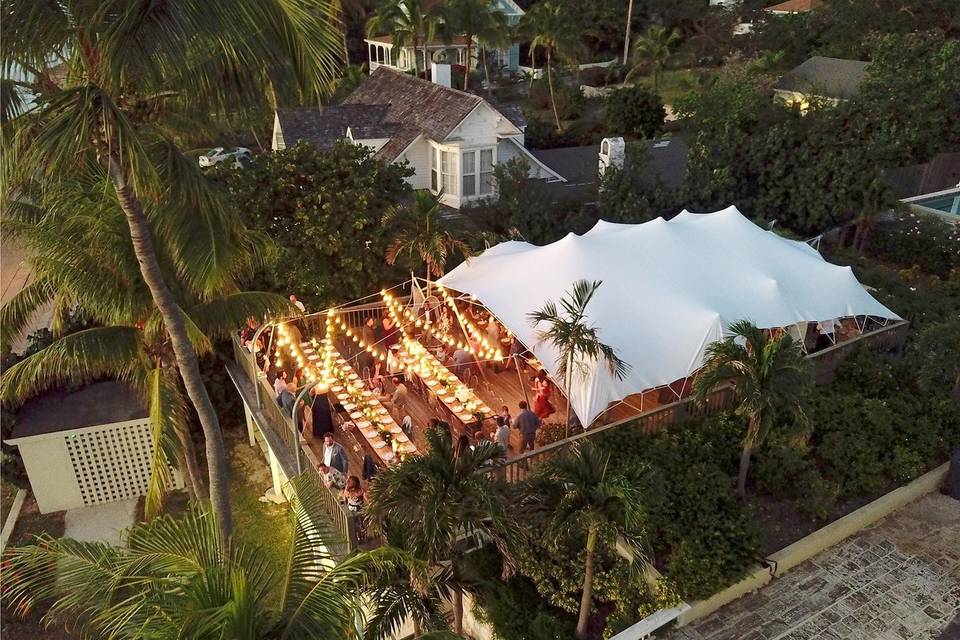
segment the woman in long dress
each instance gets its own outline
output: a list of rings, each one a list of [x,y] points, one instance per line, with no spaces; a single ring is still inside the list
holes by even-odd
[[[543,421],[555,412],[555,408],[550,401],[552,391],[552,387],[549,381],[545,370],[540,370],[536,375],[533,382],[533,392],[536,394],[534,406],[534,413]]]

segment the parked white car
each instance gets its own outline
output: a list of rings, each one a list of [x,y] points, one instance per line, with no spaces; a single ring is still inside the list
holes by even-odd
[[[224,161],[228,161],[232,160],[234,168],[243,168],[244,164],[251,159],[251,151],[246,148],[238,147],[231,151],[226,150],[223,146],[212,149],[205,154],[199,157],[199,165],[202,167],[209,167]]]

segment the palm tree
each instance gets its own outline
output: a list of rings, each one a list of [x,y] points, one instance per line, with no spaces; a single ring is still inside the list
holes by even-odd
[[[341,561],[326,551],[336,543],[324,511],[320,486],[314,478],[301,476],[290,481],[294,490],[289,513],[294,532],[285,568],[270,566],[258,549],[221,536],[216,518],[194,509],[177,520],[166,515],[130,528],[125,546],[115,547],[105,544],[41,536],[37,544],[8,550],[3,593],[11,611],[22,613],[42,602],[53,601],[45,618],[46,622],[61,621],[85,637],[136,638],[230,638],[236,640],[338,638],[357,638],[357,621],[363,618],[363,590],[383,567],[397,561],[391,549],[356,553]],[[275,601],[275,584],[282,587],[279,601]]]
[[[466,64],[463,90],[467,91],[469,87],[469,77],[472,54],[473,40],[482,34],[489,34],[498,23],[496,16],[502,15],[494,9],[491,0],[452,0],[448,3],[439,5],[436,9],[439,18],[438,25],[441,35],[449,43],[455,35],[464,35],[466,39]]]
[[[436,13],[424,11],[421,0],[383,0],[369,19],[366,26],[368,37],[387,34],[393,35],[395,47],[412,46],[414,53],[414,71],[419,75],[419,66],[416,54],[418,47],[422,47],[422,55],[425,78],[429,73],[429,60],[427,46],[434,36],[437,25]]]
[[[557,112],[552,74],[553,59],[574,61],[582,49],[582,44],[579,38],[580,31],[574,23],[564,5],[553,0],[546,0],[535,5],[521,18],[521,33],[530,34],[530,55],[533,62],[537,51],[543,50],[546,57],[546,69],[552,109],[558,131],[563,129]]]
[[[535,470],[528,482],[524,508],[532,517],[545,540],[555,542],[572,534],[585,539],[584,575],[576,635],[581,640],[587,637],[587,627],[591,606],[594,575],[594,558],[599,544],[612,542],[619,553],[625,555],[634,567],[640,568],[649,582],[648,545],[641,491],[643,469],[638,467],[624,473],[610,469],[609,454],[587,441],[574,445],[569,452],[549,460]]]
[[[444,572],[441,587],[452,603],[455,632],[462,635],[463,624],[464,556],[472,538],[476,533],[493,542],[504,556],[507,566],[512,566],[513,560],[509,548],[517,533],[517,526],[508,516],[505,504],[489,474],[481,473],[494,462],[502,460],[506,454],[499,445],[484,441],[455,457],[449,433],[439,428],[427,432],[428,453],[413,456],[379,474],[369,487],[367,514],[372,528],[425,563],[431,572]]]
[[[654,89],[658,91],[664,70],[674,54],[682,39],[682,35],[677,28],[669,29],[663,26],[657,25],[649,28],[646,34],[638,39],[633,48],[634,67],[628,72],[624,79],[624,84],[634,72],[638,71],[648,63],[653,67]]]
[[[492,91],[489,69],[489,58],[491,51],[508,47],[515,41],[515,28],[509,22],[507,17],[499,12],[493,12],[490,21],[476,32],[476,38],[481,49],[480,56],[488,93]]]
[[[187,0],[161,4],[150,0],[82,0],[38,4],[30,0],[12,0],[4,5],[3,47],[0,62],[5,75],[18,66],[30,72],[34,107],[9,120],[3,130],[5,143],[16,163],[5,163],[3,188],[15,190],[17,183],[35,179],[51,186],[66,177],[93,173],[108,178],[113,195],[123,211],[139,269],[165,327],[180,376],[204,432],[211,501],[225,538],[231,530],[226,458],[219,421],[204,384],[190,336],[190,326],[157,256],[160,248],[168,248],[176,273],[191,274],[192,286],[205,292],[222,289],[233,277],[222,269],[221,252],[230,248],[235,216],[205,181],[194,160],[182,154],[177,142],[215,131],[217,123],[239,121],[247,111],[270,109],[272,99],[320,99],[340,67],[336,6],[328,0],[319,0],[309,6],[284,0]],[[204,235],[210,242],[196,243]]]
[[[744,319],[729,326],[729,337],[711,344],[706,349],[704,365],[697,374],[694,385],[694,393],[698,402],[704,403],[713,391],[725,383],[733,383],[736,406],[735,413],[747,419],[747,429],[744,437],[739,469],[737,492],[742,499],[746,496],[746,483],[752,450],[763,443],[773,424],[775,418],[791,414],[802,420],[805,416],[801,404],[802,395],[810,380],[808,363],[804,358],[799,345],[787,332],[777,338],[770,338],[766,332]]]
[[[21,193],[8,207],[3,231],[29,252],[34,281],[0,309],[0,323],[4,345],[21,333],[32,311],[47,301],[54,303],[54,335],[60,334],[61,315],[70,310],[102,325],[60,337],[49,346],[24,359],[3,373],[1,398],[12,406],[61,383],[86,383],[108,375],[132,384],[149,410],[154,428],[154,455],[145,511],[148,518],[158,514],[162,506],[170,479],[168,462],[179,462],[192,495],[201,503],[209,499],[206,484],[198,465],[189,429],[187,403],[178,380],[166,330],[138,271],[136,257],[125,233],[125,219],[118,206],[94,195],[110,185],[101,180],[100,187],[63,182],[59,188],[40,193]],[[292,308],[284,297],[268,293],[228,291],[200,300],[174,277],[170,280],[179,305],[186,314],[193,346],[199,356],[211,352],[213,340],[225,338],[248,318],[274,314],[289,314]],[[161,265],[170,270],[170,260],[161,253]],[[247,262],[248,255],[233,256],[234,262]]]
[[[412,266],[418,262],[426,267],[427,290],[429,290],[431,275],[439,277],[444,274],[447,258],[456,251],[466,257],[472,254],[470,246],[464,241],[458,238],[449,229],[449,224],[443,217],[442,192],[435,195],[426,190],[414,191],[412,204],[408,207],[394,207],[388,210],[383,221],[384,225],[396,223],[400,226],[393,241],[388,245],[386,259],[388,264],[393,265],[401,258]]]
[[[560,310],[553,301],[547,301],[540,310],[528,313],[528,318],[537,332],[538,342],[550,342],[559,354],[557,373],[564,385],[567,402],[566,435],[569,436],[572,378],[578,368],[583,376],[587,374],[587,363],[594,361],[603,361],[612,375],[621,380],[629,371],[630,365],[618,357],[614,348],[600,341],[598,328],[586,324],[587,307],[603,281],[580,280],[574,283],[568,295],[560,300]],[[537,329],[542,322],[549,326],[544,330]]]

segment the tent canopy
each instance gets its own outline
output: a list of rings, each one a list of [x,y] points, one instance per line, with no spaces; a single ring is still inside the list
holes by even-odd
[[[694,214],[685,210],[669,221],[660,218],[643,224],[617,224],[600,221],[583,236],[572,234],[544,247],[516,241],[502,243],[463,263],[439,280],[442,285],[476,297],[535,354],[555,379],[559,355],[551,344],[538,342],[538,332],[526,316],[549,300],[559,301],[578,279],[599,280],[603,282],[587,309],[586,323],[598,328],[599,337],[631,366],[623,380],[614,379],[602,362],[581,363],[571,377],[571,406],[586,426],[610,405],[628,396],[687,377],[701,367],[707,345],[723,338],[730,325],[743,318],[762,328],[786,327],[801,322],[817,322],[852,316],[871,316],[898,321],[900,317],[874,299],[857,281],[850,268],[830,264],[812,247],[759,228],[732,206],[711,214]]]

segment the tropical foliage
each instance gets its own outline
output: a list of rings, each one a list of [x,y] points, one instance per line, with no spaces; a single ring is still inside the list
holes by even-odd
[[[642,470],[635,467],[629,475],[623,470],[613,471],[609,464],[610,454],[588,442],[572,447],[569,454],[551,459],[536,469],[527,484],[524,505],[533,512],[532,518],[539,520],[542,526],[537,528],[547,540],[555,544],[559,540],[574,536],[582,542],[584,572],[576,633],[576,637],[581,640],[587,637],[587,626],[593,602],[594,569],[595,555],[600,545],[616,545],[618,551],[640,572],[649,563],[642,495]]]
[[[34,179],[53,189],[62,181],[92,175],[109,181],[111,196],[125,215],[130,240],[143,278],[162,319],[186,393],[198,414],[205,439],[212,505],[226,537],[231,528],[224,448],[218,417],[205,389],[190,336],[190,326],[157,256],[163,250],[173,262],[174,273],[191,278],[188,284],[203,297],[232,284],[234,274],[224,267],[223,255],[233,250],[235,217],[204,181],[193,159],[184,156],[179,145],[228,122],[242,122],[250,112],[263,113],[273,99],[316,99],[327,92],[339,64],[340,41],[334,3],[276,0],[192,0],[162,5],[146,0],[82,0],[40,5],[28,0],[6,3],[0,37],[4,42],[0,60],[7,88],[12,84],[32,97],[32,110],[3,114],[5,143],[18,162],[4,164],[4,187],[16,191]],[[4,106],[16,108],[16,101],[4,99]]]
[[[607,109],[606,122],[610,132],[635,138],[652,138],[662,130],[666,113],[662,101],[656,92],[642,85],[637,85],[616,90],[607,97]]]
[[[729,338],[708,345],[704,359],[704,364],[695,377],[694,389],[697,400],[702,403],[723,384],[732,384],[737,414],[747,419],[747,426],[743,441],[736,493],[742,498],[746,496],[746,484],[752,450],[762,444],[780,416],[793,414],[803,418],[801,398],[810,380],[808,366],[798,345],[790,334],[784,332],[780,337],[771,338],[765,331],[746,321],[738,321],[729,327]]]
[[[58,189],[21,193],[8,209],[3,233],[28,252],[33,281],[0,310],[4,344],[21,333],[32,312],[47,302],[54,306],[53,339],[3,372],[1,397],[7,406],[14,406],[53,387],[77,385],[108,377],[129,381],[148,408],[154,427],[154,457],[145,510],[149,518],[160,511],[170,478],[168,463],[180,465],[195,496],[203,503],[209,495],[190,437],[188,405],[176,373],[174,358],[163,321],[138,271],[137,258],[127,236],[126,223],[119,204],[104,194],[107,182],[61,183]],[[157,256],[167,273],[172,292],[185,315],[193,349],[200,356],[210,353],[214,342],[224,338],[250,318],[291,311],[285,298],[270,293],[242,292],[226,287],[202,297],[187,284],[189,278],[177,276],[169,254],[161,253]],[[221,267],[239,274],[249,269],[259,252],[259,240],[240,227],[231,230],[240,250],[221,258],[232,263]],[[66,332],[76,317],[86,318],[96,326]]]
[[[556,105],[553,74],[553,62],[574,62],[582,53],[582,43],[573,16],[562,4],[553,0],[547,0],[538,3],[524,15],[519,26],[519,32],[529,39],[531,60],[535,58],[538,52],[542,51],[545,57],[546,72],[553,113],[557,130],[563,129]]]
[[[427,45],[435,38],[440,14],[426,9],[422,0],[384,0],[376,7],[372,16],[367,20],[366,29],[368,38],[383,35],[392,36],[394,45],[398,47],[411,46],[414,51],[414,70],[419,74],[422,68],[424,75],[429,73],[429,59]]]
[[[518,535],[517,526],[509,516],[504,502],[489,474],[482,473],[484,468],[504,457],[505,453],[498,445],[484,440],[456,456],[448,432],[436,428],[427,432],[428,452],[406,459],[403,464],[390,467],[377,476],[369,488],[367,514],[372,528],[385,536],[389,543],[406,551],[418,560],[425,562],[446,599],[452,602],[454,629],[458,634],[463,632],[463,592],[470,588],[464,569],[464,560],[469,548],[476,545],[474,537],[478,535],[494,544],[506,560],[508,569],[512,564],[511,547]],[[411,585],[419,582],[411,573]],[[391,604],[380,600],[378,608]],[[384,592],[384,597],[393,598],[391,592]],[[396,602],[395,608],[404,603]]]
[[[312,478],[302,476],[291,481],[294,490],[289,515],[294,532],[285,567],[270,566],[258,549],[221,536],[215,517],[193,509],[177,520],[167,515],[134,526],[127,534],[126,546],[114,547],[107,544],[41,537],[37,544],[8,550],[3,591],[11,612],[23,613],[41,603],[52,603],[44,619],[91,636],[118,638],[228,638],[259,640],[266,638],[358,638],[363,625],[363,595],[365,587],[399,558],[389,549],[357,553],[341,561],[327,551],[337,543],[324,514],[320,492],[325,490]],[[272,599],[279,583],[280,600]]]
[[[384,225],[382,219],[388,210],[403,201],[411,190],[403,179],[413,173],[407,168],[375,159],[366,147],[341,142],[328,151],[319,150],[306,142],[300,142],[290,148],[256,156],[250,164],[240,171],[227,166],[216,166],[209,174],[226,189],[248,227],[272,239],[257,278],[263,288],[296,295],[311,308],[320,308],[362,297],[380,288],[382,282],[398,276],[384,265],[383,256],[398,224],[405,221],[402,214],[393,225]]]
[[[451,231],[451,222],[444,217],[444,208],[442,204],[442,192],[435,195],[425,190],[418,190],[413,194],[410,206],[396,206],[389,209],[383,219],[383,226],[395,228],[393,240],[387,245],[386,258],[388,264],[393,265],[400,262],[411,269],[425,268],[427,282],[433,276],[439,277],[444,274],[448,258],[457,253],[466,257],[471,255],[471,247],[461,238],[461,234]]]
[[[630,366],[617,355],[615,349],[600,340],[598,327],[587,324],[587,308],[603,281],[580,280],[572,284],[570,292],[557,303],[548,300],[539,310],[527,314],[531,324],[537,332],[537,341],[550,343],[558,353],[556,371],[566,390],[565,396],[569,399],[574,376],[583,377],[592,374],[588,367],[595,362],[606,368],[611,376],[621,379],[629,372]],[[570,404],[568,400],[566,425],[570,424]]]
[[[625,78],[625,82],[636,72],[648,70],[652,71],[655,91],[659,88],[663,73],[673,57],[682,40],[682,35],[677,28],[669,29],[663,26],[658,25],[650,27],[645,34],[639,37],[633,46],[632,56],[634,65]]]
[[[504,15],[495,9],[491,0],[452,0],[447,3],[438,5],[436,10],[439,18],[437,27],[443,39],[448,42],[455,36],[465,36],[465,58],[468,62],[468,72],[473,60],[475,38],[489,44],[494,40],[505,44],[509,34],[509,26],[506,22]],[[463,91],[468,91],[470,73],[464,73]],[[482,60],[487,81],[489,84],[489,71],[485,55]]]

